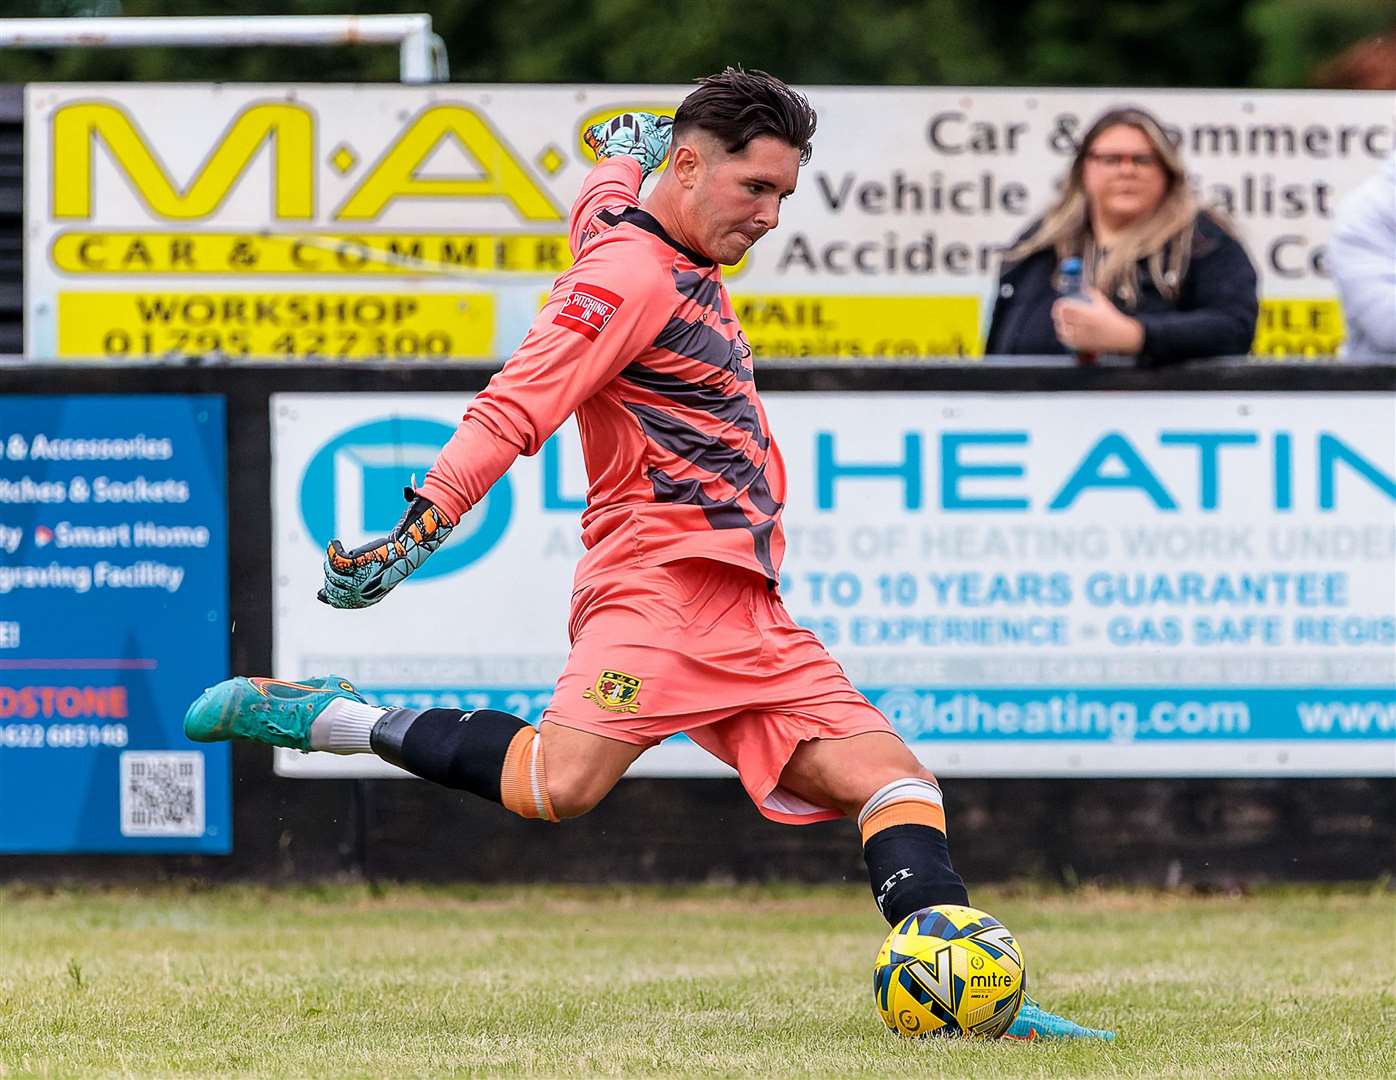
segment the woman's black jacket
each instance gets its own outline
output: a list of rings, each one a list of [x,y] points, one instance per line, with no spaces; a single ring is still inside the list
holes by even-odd
[[[1139,263],[1139,298],[1131,307],[1115,296],[1116,306],[1142,323],[1145,338],[1138,360],[1140,366],[1160,366],[1195,358],[1246,354],[1253,343],[1258,312],[1256,271],[1242,245],[1205,212],[1196,217],[1192,255],[1175,301],[1170,302],[1156,289],[1144,260]],[[1058,296],[1054,287],[1057,258],[1049,248],[1001,269],[985,352],[989,354],[1045,355],[1070,353],[1055,336],[1049,311]],[[1023,236],[1037,230],[1036,223]]]

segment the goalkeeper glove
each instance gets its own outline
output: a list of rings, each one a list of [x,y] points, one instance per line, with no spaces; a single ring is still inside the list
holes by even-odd
[[[450,535],[454,526],[431,501],[417,494],[412,487],[406,487],[403,495],[411,503],[403,517],[390,534],[347,552],[336,538],[329,541],[324,566],[324,586],[316,595],[321,601],[337,608],[360,608],[376,604],[393,588],[413,573]]]
[[[630,156],[641,164],[642,181],[658,169],[668,155],[672,138],[672,118],[641,112],[627,112],[605,122],[592,125],[584,134],[584,139],[598,159],[621,156]]]

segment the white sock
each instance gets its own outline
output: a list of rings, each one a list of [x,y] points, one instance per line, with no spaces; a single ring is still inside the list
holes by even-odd
[[[377,721],[390,710],[365,704],[345,698],[336,698],[313,720],[310,731],[310,748],[338,754],[371,753],[370,735]]]

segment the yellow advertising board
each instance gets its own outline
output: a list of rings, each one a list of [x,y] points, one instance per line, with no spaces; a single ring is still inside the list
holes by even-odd
[[[448,277],[464,273],[556,276],[572,264],[566,237],[559,234],[477,233],[299,233],[287,235],[213,231],[149,232],[64,232],[55,237],[51,247],[53,265],[64,274],[109,277],[150,276],[231,276],[266,275],[303,278],[392,276],[397,277]]]
[[[430,294],[339,292],[65,292],[59,294],[59,333],[57,355],[61,358],[161,359],[195,354],[238,358],[311,359],[416,359],[487,358],[493,355],[495,298],[490,294]]]
[[[502,358],[521,340],[537,308],[536,296],[570,265],[567,212],[593,161],[581,135],[589,125],[634,108],[672,115],[687,86],[485,86],[32,84],[26,88],[25,323],[29,356],[168,356],[196,355]],[[979,355],[1000,253],[1049,205],[1086,123],[1120,96],[1114,91],[917,88],[815,88],[808,93],[820,116],[815,151],[775,230],[728,273],[753,350],[760,356],[892,359]],[[1130,91],[1175,131],[1200,200],[1232,216],[1260,272],[1263,306],[1254,348],[1262,354],[1329,354],[1342,342],[1342,320],[1323,256],[1332,214],[1341,197],[1377,169],[1394,145],[1390,104],[1378,95],[1289,92],[1229,94]],[[288,328],[258,312],[322,305],[322,323]],[[366,305],[397,313],[380,329],[332,313]]]
[[[1267,299],[1262,302],[1252,351],[1258,356],[1331,356],[1337,352],[1345,336],[1341,307],[1339,300],[1331,299]]]
[[[981,355],[980,304],[976,297],[942,296],[903,297],[830,295],[818,296],[733,295],[733,306],[756,358],[831,358],[865,360],[906,359],[935,356],[967,358]]]

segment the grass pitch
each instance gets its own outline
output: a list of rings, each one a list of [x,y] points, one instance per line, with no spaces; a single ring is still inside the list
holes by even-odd
[[[322,888],[56,892],[0,888],[0,1076],[192,1075],[245,1076],[611,1075],[1077,1077],[1394,1076],[1396,1072],[1396,902],[1388,888],[1267,892],[1239,898],[1100,891],[1059,894],[979,891],[974,901],[1002,918],[1024,944],[1032,989],[1047,1006],[1120,1033],[1117,1044],[903,1042],[883,1029],[871,1002],[871,964],[885,929],[862,888],[555,889]]]

